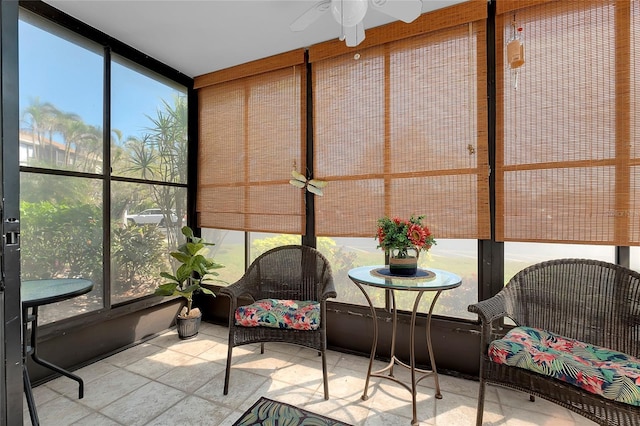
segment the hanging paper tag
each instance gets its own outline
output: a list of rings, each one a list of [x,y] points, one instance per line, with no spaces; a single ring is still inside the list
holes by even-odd
[[[507,44],[507,57],[509,65],[512,69],[521,67],[525,63],[524,56],[524,47],[522,43],[518,40],[514,39]]]

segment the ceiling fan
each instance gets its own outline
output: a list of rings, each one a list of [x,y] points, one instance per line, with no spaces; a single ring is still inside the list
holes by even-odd
[[[358,46],[365,38],[365,34],[363,20],[370,2],[372,8],[392,17],[407,23],[414,21],[422,12],[422,0],[320,0],[293,22],[290,26],[291,31],[302,31],[330,9],[334,18],[341,26],[341,33],[340,40],[346,40],[346,45],[350,47]]]

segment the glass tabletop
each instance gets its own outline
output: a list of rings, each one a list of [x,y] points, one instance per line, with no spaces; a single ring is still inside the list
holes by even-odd
[[[364,266],[352,269],[348,273],[349,277],[354,281],[361,284],[380,288],[391,289],[421,291],[435,291],[451,289],[460,286],[462,281],[460,277],[453,273],[443,270],[431,268],[427,269],[420,269],[418,276],[405,277],[388,275],[388,266],[380,265],[373,266]]]
[[[63,279],[48,279],[24,281],[21,284],[21,297],[23,306],[26,307],[40,306],[72,298],[87,293],[92,290],[94,284],[90,281],[85,279],[77,279],[65,278]]]

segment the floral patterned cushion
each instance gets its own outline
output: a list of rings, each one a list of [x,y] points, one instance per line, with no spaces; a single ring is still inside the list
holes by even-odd
[[[235,323],[242,326],[251,327],[262,326],[276,328],[286,328],[302,330],[317,330],[320,324],[320,303],[313,301],[303,301],[272,299],[259,300],[249,305],[238,307],[235,312]]]
[[[557,335],[540,329],[527,327],[516,327],[506,334],[502,339],[491,342],[488,353],[493,362],[519,367],[552,377],[579,387],[586,391],[600,395],[606,398],[640,407],[640,359],[618,352]]]

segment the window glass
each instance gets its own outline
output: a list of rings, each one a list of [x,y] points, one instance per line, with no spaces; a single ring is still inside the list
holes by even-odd
[[[210,253],[216,262],[224,265],[224,267],[215,271],[220,275],[216,278],[224,282],[217,284],[223,286],[232,284],[242,277],[245,271],[244,260],[244,239],[245,233],[240,231],[236,231],[202,228],[201,233],[202,238],[204,238],[206,242],[216,244],[210,247]]]
[[[116,304],[135,298],[152,294],[160,280],[159,271],[169,271],[173,261],[169,253],[185,241],[180,229],[186,224],[184,213],[186,201],[186,188],[125,182],[112,182],[111,212],[111,287],[112,303]]]
[[[262,254],[271,249],[277,247],[290,244],[299,245],[302,240],[300,235],[283,234],[265,233],[253,232],[249,234],[250,244],[250,263]]]
[[[21,9],[19,25],[19,102],[20,114],[19,159],[21,165],[74,172],[101,173],[103,166],[103,58],[101,46],[89,42],[62,28]],[[21,280],[33,280],[55,278],[85,278],[93,281],[94,287],[90,293],[59,303],[43,306],[39,313],[42,324],[103,308],[103,185],[100,179],[21,172],[20,202],[21,218]]]
[[[102,172],[103,136],[102,132],[103,114],[103,56],[101,47],[81,39],[77,36],[26,11],[21,11],[19,26],[19,46],[20,90],[19,103],[21,117],[20,130],[20,161],[22,165],[96,173]]]
[[[475,319],[477,315],[467,312],[467,305],[477,302],[478,288],[478,266],[477,240],[465,239],[440,239],[436,238],[437,242],[427,253],[421,252],[419,258],[419,267],[427,270],[431,268],[445,270],[456,274],[462,278],[462,285],[452,290],[443,291],[438,299],[433,311],[437,315],[461,318]],[[396,301],[398,308],[412,312],[415,299],[415,292],[397,292]],[[437,294],[433,292],[425,292],[422,297],[417,311],[425,313],[429,311],[431,302]]]
[[[630,269],[636,270],[636,271],[640,272],[640,247],[631,247],[630,260]]]
[[[180,229],[186,224],[187,180],[187,121],[188,113],[185,89],[117,55],[113,55],[111,66],[111,145],[112,176],[120,178],[131,178],[181,184],[180,186],[156,184],[150,185],[139,183],[117,181],[112,183],[111,209],[112,231],[111,251],[112,279],[111,286],[112,303],[116,304],[152,294],[161,280],[159,273],[163,271],[175,271],[179,265],[169,254],[185,241]]]
[[[211,253],[216,262],[223,264],[224,268],[217,270],[219,274],[218,279],[225,281],[218,284],[222,286],[232,284],[242,277],[245,271],[245,232],[206,228],[201,228],[201,235],[207,242],[216,244],[211,249]],[[284,234],[262,233],[253,232],[249,233],[250,255],[249,264],[262,254],[269,250],[280,246],[294,244],[296,245],[301,244],[301,236],[297,235]]]
[[[113,175],[187,184],[187,102],[185,89],[174,84],[114,54],[112,60],[111,122],[112,170]]]
[[[447,270],[460,276],[463,282],[460,287],[442,293],[434,309],[434,314],[464,318],[474,318],[466,309],[469,304],[477,302],[478,275],[477,270],[477,240],[440,239],[428,253],[420,252],[419,267],[425,269],[433,268]],[[348,271],[356,267],[370,265],[384,265],[385,261],[384,252],[377,248],[377,240],[373,238],[336,238],[320,237],[318,241],[318,248],[331,262],[338,297],[337,301],[367,306],[367,302],[360,290],[348,277]],[[396,291],[396,305],[399,310],[412,311],[417,292]],[[385,308],[385,290],[363,286],[375,307]],[[424,293],[419,306],[419,312],[427,313],[434,293]]]
[[[23,280],[31,280],[55,278],[85,278],[94,282],[94,288],[90,293],[59,303],[43,306],[39,311],[41,323],[51,322],[103,307],[103,267],[102,184],[100,180],[29,173],[22,172],[21,177],[21,200],[20,204],[21,226],[21,272]]]
[[[504,247],[504,274],[505,284],[519,271],[529,266],[543,261],[564,258],[584,258],[600,260],[608,262],[615,263],[615,248],[611,246],[595,245],[560,244],[544,243],[529,243],[505,242]]]
[[[338,297],[336,301],[358,305],[369,306],[363,294],[348,276],[349,270],[359,266],[384,264],[384,252],[376,248],[378,242],[373,238],[318,237],[317,242],[318,249],[329,261],[331,265]],[[384,290],[372,287],[363,286],[375,307],[384,308],[385,304],[385,294]]]

